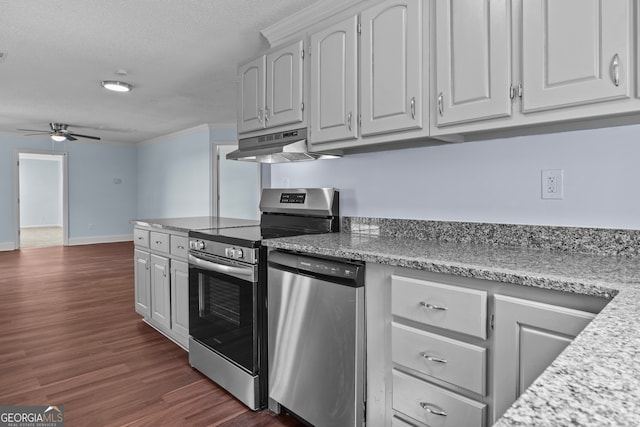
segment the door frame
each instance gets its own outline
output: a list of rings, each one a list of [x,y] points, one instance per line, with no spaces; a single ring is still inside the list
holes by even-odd
[[[64,151],[53,151],[18,149],[14,150],[13,173],[13,187],[14,192],[12,202],[13,206],[14,240],[14,249],[20,249],[20,205],[19,201],[20,191],[19,166],[20,154],[34,154],[59,156],[62,163],[62,204],[63,216],[62,220],[63,236],[63,246],[69,246],[68,219],[68,153]]]

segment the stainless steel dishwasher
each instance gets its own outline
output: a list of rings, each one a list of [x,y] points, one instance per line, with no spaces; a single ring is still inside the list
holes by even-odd
[[[268,254],[268,345],[269,409],[278,413],[284,408],[289,412],[314,426],[363,426],[365,413],[364,263],[279,251],[275,250]]]

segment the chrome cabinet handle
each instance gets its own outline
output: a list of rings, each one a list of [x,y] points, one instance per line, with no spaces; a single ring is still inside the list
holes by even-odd
[[[443,306],[434,305],[426,302],[425,301],[421,301],[419,304],[423,307],[427,309],[434,310],[448,310],[448,308]]]
[[[352,131],[352,114],[353,113],[349,112],[347,118],[347,122],[349,131]]]
[[[183,250],[185,249],[185,247],[181,245],[178,245],[177,248]]]
[[[136,239],[141,240],[143,240],[143,238],[144,237],[140,236]]]
[[[157,245],[161,245],[162,243],[162,241],[158,241],[158,240],[155,242]]]
[[[259,122],[262,123],[263,123],[263,109],[261,108],[259,108],[258,113],[258,117],[257,117]]]
[[[145,260],[145,269],[148,270],[149,270],[149,260],[147,260],[149,259]]]
[[[412,119],[415,119],[415,103],[416,105],[415,97],[412,97],[410,103],[410,107],[411,115]]]
[[[434,415],[442,416],[446,417],[447,413],[434,405],[424,402],[419,402],[420,406],[426,411]]]
[[[419,355],[425,359],[429,361],[439,363],[446,364],[449,362],[445,359],[440,358],[433,356],[431,356],[424,352],[423,352]]]
[[[266,107],[265,110],[264,118],[265,124],[269,121],[270,117],[270,111],[268,107]]]
[[[167,277],[167,266],[164,266],[163,269],[163,276],[166,277]]]
[[[618,87],[620,83],[620,74],[619,67],[620,69],[619,62],[619,56],[616,52],[612,60],[613,80],[615,86]]]
[[[437,99],[437,103],[439,114],[442,118],[443,114],[443,94],[441,91]]]

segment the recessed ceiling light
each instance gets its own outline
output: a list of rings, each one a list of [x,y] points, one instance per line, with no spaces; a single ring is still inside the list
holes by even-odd
[[[112,91],[121,92],[127,92],[131,91],[133,87],[130,84],[118,81],[102,81],[101,84],[104,88]]]

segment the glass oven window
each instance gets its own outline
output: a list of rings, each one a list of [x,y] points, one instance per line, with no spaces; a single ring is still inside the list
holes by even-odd
[[[251,282],[239,279],[219,273],[201,270],[190,266],[190,336],[253,373],[257,372],[257,340],[256,333],[257,285]]]

